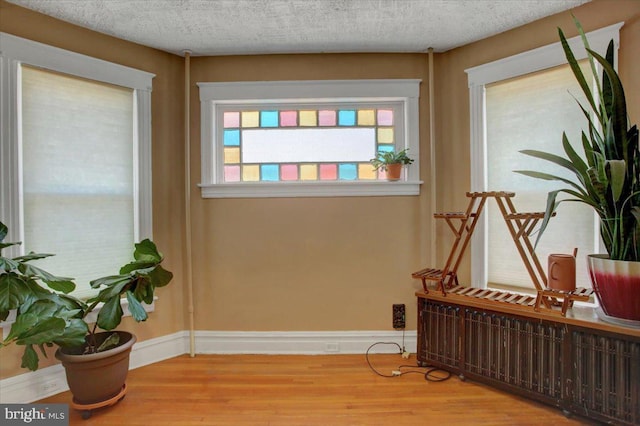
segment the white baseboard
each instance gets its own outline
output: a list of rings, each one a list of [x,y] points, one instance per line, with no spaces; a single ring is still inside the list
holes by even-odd
[[[399,348],[395,345],[373,345],[380,342],[392,342],[402,346],[409,352],[415,353],[417,345],[417,331],[404,332],[404,338],[402,332],[372,331],[282,332],[229,332],[195,331],[195,354],[279,354],[292,355],[297,354],[308,355],[331,354],[363,354],[370,348],[370,353],[396,353]],[[30,403],[50,396],[68,390],[63,366],[58,364],[52,366],[0,380],[0,403]],[[190,352],[189,343],[190,339],[188,331],[181,331],[176,333],[136,343],[132,350],[130,361],[130,369],[141,367]]]
[[[304,332],[229,332],[197,331],[196,336],[196,353],[207,354],[300,354],[308,355],[329,354],[364,354],[371,345],[377,342],[394,342],[402,346],[402,332],[370,331],[338,331]],[[417,335],[415,331],[405,332],[404,345],[408,352],[415,352],[417,345]],[[398,351],[397,346],[387,345],[377,345],[371,349],[372,353],[393,353]]]

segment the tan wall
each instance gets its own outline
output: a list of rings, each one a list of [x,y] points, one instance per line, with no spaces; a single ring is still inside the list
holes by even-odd
[[[429,259],[429,157],[426,54],[338,54],[334,55],[281,55],[193,58],[191,77],[192,186],[193,272],[196,329],[245,331],[390,330],[392,303],[407,303],[409,329],[416,323],[413,291],[419,287],[409,274]],[[359,78],[421,78],[421,176],[426,182],[419,197],[274,198],[270,199],[202,199],[196,184],[200,178],[199,102],[196,81],[222,81],[312,79],[354,79]],[[187,329],[186,289],[183,283],[184,224],[183,193],[183,75],[181,58],[85,30],[0,1],[0,30],[38,41],[155,73],[153,100],[154,234],[166,257],[167,267],[176,273],[176,282],[161,292],[156,312],[147,323],[129,327],[143,340]],[[569,14],[563,13],[444,54],[436,54],[436,106],[437,210],[459,210],[464,204],[464,192],[469,189],[469,104],[465,69],[557,41],[556,26],[561,25],[569,36],[575,35]],[[640,1],[595,1],[575,10],[587,30],[626,20],[621,39],[620,70],[627,88],[632,118],[638,119],[640,84],[638,54],[640,47],[638,16]],[[15,351],[0,351],[0,377],[9,377],[21,372]],[[448,231],[438,227],[439,246],[438,257],[447,256]]]
[[[194,269],[196,328],[207,330],[285,331],[298,330],[391,330],[391,304],[406,303],[408,327],[413,328],[416,320],[414,295],[415,283],[410,276],[425,255],[420,250],[421,237],[425,237],[423,204],[428,192],[423,188],[421,197],[270,198],[246,199],[202,199],[198,189],[193,187]],[[200,113],[196,82],[265,80],[418,78],[426,82],[427,62],[424,54],[323,54],[319,55],[279,55],[194,58],[192,62],[192,109],[195,117]],[[192,119],[193,182],[200,180],[200,159],[199,120]],[[421,154],[424,164],[428,164],[428,129],[423,121],[421,128]],[[427,107],[426,83],[421,86],[421,116],[426,117]]]
[[[437,211],[461,210],[466,204],[464,193],[470,189],[470,135],[469,94],[466,69],[559,41],[557,28],[561,27],[567,37],[574,37],[577,33],[571,14],[567,11],[529,24],[490,38],[455,49],[437,56],[435,76],[436,122],[436,157],[438,162],[437,179]],[[624,84],[631,121],[637,124],[640,118],[640,71],[640,0],[595,0],[573,10],[586,32],[624,21],[620,34],[619,71]],[[449,239],[451,232],[443,226],[438,226],[437,239],[440,247]],[[468,252],[460,272],[462,282],[469,282],[469,258]],[[441,260],[446,255],[446,251],[439,251]]]
[[[176,275],[173,284],[158,291],[159,300],[156,304],[156,311],[146,323],[136,324],[130,319],[125,319],[122,327],[134,331],[141,341],[186,329],[184,304],[185,296],[183,281],[183,262],[184,242],[182,229],[184,225],[184,186],[183,109],[182,105],[184,72],[181,58],[176,56],[86,30],[4,2],[0,0],[0,31],[145,71],[154,73],[152,98],[153,172],[153,205],[154,239],[165,256],[165,266]],[[8,377],[27,371],[20,368],[19,348],[12,347],[0,349],[0,377]],[[56,362],[51,355],[41,366]]]

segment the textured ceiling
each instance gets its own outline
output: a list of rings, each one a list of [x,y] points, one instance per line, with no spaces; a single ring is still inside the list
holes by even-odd
[[[356,52],[423,52],[431,47],[440,52],[500,33],[538,19],[573,8],[590,0],[6,0],[13,3],[95,31],[178,54],[188,50],[194,55],[221,55],[277,53]]]

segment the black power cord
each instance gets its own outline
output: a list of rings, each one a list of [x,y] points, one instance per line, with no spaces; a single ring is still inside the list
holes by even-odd
[[[423,374],[425,379],[426,380],[432,382],[441,382],[447,380],[451,377],[451,373],[445,370],[432,366],[427,366],[423,367],[410,365],[400,365],[397,371],[392,374],[386,374],[382,373],[373,366],[369,357],[370,350],[377,345],[395,345],[398,349],[401,355],[405,352],[404,347],[401,347],[398,343],[392,342],[377,342],[369,346],[365,354],[366,361],[369,367],[374,373],[382,377],[389,378],[398,377],[405,374]],[[403,368],[422,368],[427,370],[414,370],[402,371]]]

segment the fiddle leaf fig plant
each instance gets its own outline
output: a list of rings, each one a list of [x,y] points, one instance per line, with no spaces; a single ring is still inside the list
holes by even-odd
[[[147,320],[147,314],[142,303],[152,304],[155,288],[167,286],[174,276],[160,265],[164,258],[153,242],[147,239],[135,244],[134,260],[121,268],[118,275],[107,276],[91,281],[90,286],[101,291],[86,302],[69,295],[76,287],[71,278],[56,276],[31,264],[32,261],[52,256],[48,254],[31,253],[13,258],[2,257],[2,249],[20,244],[3,242],[9,229],[0,221],[0,320],[6,320],[11,312],[15,310],[15,320],[8,335],[0,342],[0,348],[13,344],[25,346],[21,367],[33,370],[38,369],[39,357],[36,347],[45,358],[45,347],[56,345],[64,348],[83,347],[83,353],[95,353],[119,345],[116,332],[98,346],[94,335],[99,328],[107,331],[115,329],[120,323],[124,314],[122,307],[122,296],[126,298],[132,317],[138,322]],[[86,321],[87,315],[99,308],[97,320],[91,328]]]

